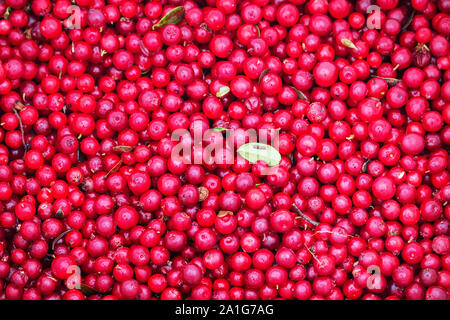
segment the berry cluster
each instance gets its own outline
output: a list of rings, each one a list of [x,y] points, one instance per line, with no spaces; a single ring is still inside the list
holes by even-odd
[[[447,300],[450,296],[450,157],[450,0],[151,0],[0,0],[0,300],[7,299],[234,299],[414,299]]]

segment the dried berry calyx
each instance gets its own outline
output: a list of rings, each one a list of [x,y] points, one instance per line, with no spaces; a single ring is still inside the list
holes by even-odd
[[[223,211],[219,211],[219,214],[218,212],[217,217],[224,217],[226,216],[233,215],[235,214],[231,211],[229,211],[221,210]]]
[[[199,186],[199,201],[204,201],[209,195],[209,190],[205,187],[201,186],[200,188]]]

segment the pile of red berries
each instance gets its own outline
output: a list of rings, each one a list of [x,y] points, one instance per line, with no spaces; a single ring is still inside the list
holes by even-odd
[[[331,299],[448,299],[450,295],[450,54],[450,0],[152,0],[0,0],[0,299]],[[264,137],[266,144],[253,140],[250,131]],[[188,153],[174,153],[180,147]]]

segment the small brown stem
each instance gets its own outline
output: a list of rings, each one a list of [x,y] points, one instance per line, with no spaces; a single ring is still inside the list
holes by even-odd
[[[300,216],[305,220],[311,224],[315,226],[318,226],[319,224],[319,222],[312,220],[308,217],[297,207],[295,203],[292,204],[294,205],[292,205]]]
[[[135,147],[131,146],[118,145],[113,147],[113,151],[118,152],[131,152],[134,148]]]
[[[123,161],[122,160],[121,158],[117,163],[117,164],[114,165],[105,176],[105,179],[109,177],[112,173],[116,172],[120,167]]]
[[[347,138],[346,136],[346,140],[350,141],[355,138],[354,134],[349,135]]]
[[[59,235],[53,240],[51,248],[52,248],[52,252],[53,252],[57,242],[62,238],[68,233],[74,229],[69,229],[63,232]]]
[[[25,109],[26,109],[25,105],[19,101],[16,101],[13,106],[15,110],[20,111],[24,110]]]
[[[416,10],[412,10],[412,11],[408,17],[408,18],[404,25],[403,24],[402,30],[407,30],[407,29],[411,23],[416,13]]]
[[[59,281],[55,278],[51,276],[47,276],[47,278],[48,278],[55,282],[57,282]]]
[[[22,105],[20,102],[16,102],[16,103],[13,108],[12,107],[14,113],[17,118],[19,123],[19,127],[21,132],[21,137],[22,141],[25,151],[26,153],[28,149],[28,146],[25,141],[25,133],[23,128],[23,124],[19,114],[17,110],[16,111],[16,106]]]
[[[315,259],[317,261],[318,261],[319,265],[322,266],[322,262],[319,260],[318,259],[316,255],[313,253],[309,247],[305,245],[305,247],[309,253],[310,253],[314,260]]]
[[[371,159],[367,159],[363,164],[362,168],[362,172],[365,173],[367,172],[368,167],[369,163],[370,165]]]
[[[313,235],[319,234],[320,233],[324,233],[335,234],[339,236],[354,237],[353,235],[343,234],[339,234],[339,233],[326,230],[318,230],[320,231],[316,231]]]

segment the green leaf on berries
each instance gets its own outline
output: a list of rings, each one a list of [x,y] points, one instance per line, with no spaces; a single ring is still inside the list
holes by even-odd
[[[173,9],[166,14],[157,24],[153,25],[152,30],[155,30],[155,28],[163,27],[163,26],[171,24],[177,24],[183,20],[185,12],[184,6],[180,6]]]
[[[226,128],[220,127],[216,127],[212,130],[219,132],[222,132],[228,130]]]
[[[348,39],[342,39],[341,41],[342,45],[343,45],[349,48],[353,49],[357,49],[356,45],[350,40]]]
[[[255,163],[260,160],[265,161],[270,167],[275,166],[279,164],[281,160],[281,155],[278,150],[271,146],[266,144],[253,142],[254,143],[249,143],[245,144],[238,148],[237,152],[241,156],[247,160],[251,163]]]
[[[217,98],[221,98],[223,97],[230,92],[230,87],[226,86],[223,86],[217,91],[216,96]]]

